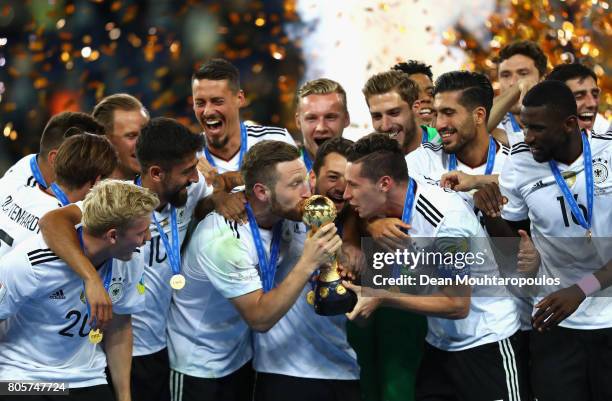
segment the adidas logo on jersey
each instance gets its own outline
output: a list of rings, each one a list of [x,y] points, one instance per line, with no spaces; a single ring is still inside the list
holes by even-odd
[[[65,295],[64,294],[63,289],[61,289],[51,294],[49,297],[51,299],[59,300],[60,299],[66,299]]]

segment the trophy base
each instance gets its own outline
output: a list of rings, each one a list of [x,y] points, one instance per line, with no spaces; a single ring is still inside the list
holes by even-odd
[[[315,290],[315,295],[314,310],[318,315],[327,316],[333,316],[351,312],[357,302],[357,295],[352,291],[347,289],[341,284],[341,280],[337,280],[332,282],[317,282],[317,286]]]

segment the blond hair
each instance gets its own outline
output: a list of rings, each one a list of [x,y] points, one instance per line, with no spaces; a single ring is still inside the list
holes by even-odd
[[[321,78],[312,80],[305,83],[298,89],[296,99],[296,106],[299,106],[300,99],[314,94],[317,95],[336,93],[340,96],[341,102],[345,111],[347,111],[347,106],[346,93],[342,86],[338,82],[325,78]]]
[[[83,201],[83,226],[91,235],[99,236],[114,228],[120,230],[126,228],[136,219],[149,215],[159,204],[158,196],[150,190],[125,181],[109,179],[100,182],[91,189]]]
[[[362,91],[369,106],[369,98],[375,95],[380,95],[385,94],[394,90],[400,95],[401,99],[407,103],[411,107],[418,98],[419,90],[416,83],[410,79],[409,75],[403,72],[395,70],[390,70],[385,72],[373,75],[367,81]]]

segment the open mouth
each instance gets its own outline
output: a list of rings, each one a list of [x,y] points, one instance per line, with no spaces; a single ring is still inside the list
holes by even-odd
[[[331,138],[332,137],[316,137],[318,138],[313,138],[313,141],[318,145],[316,146],[321,146],[324,142]]]
[[[446,140],[448,141],[449,140],[455,135],[457,131],[455,130],[448,130],[446,131],[442,131],[440,132],[440,136],[443,141]]]
[[[205,128],[209,131],[217,131],[222,127],[223,123],[223,121],[219,118],[209,118],[204,120],[204,124]]]
[[[432,109],[428,108],[421,108],[418,113],[420,117],[423,117],[428,118],[432,116]]]
[[[595,113],[593,112],[583,112],[578,115],[578,118],[583,122],[589,123],[594,121],[595,115]]]

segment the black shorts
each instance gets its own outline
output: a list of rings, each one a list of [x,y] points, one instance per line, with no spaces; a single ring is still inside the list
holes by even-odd
[[[326,401],[361,401],[359,380],[335,380],[303,378],[283,375],[258,372],[255,390],[255,401]]]
[[[416,382],[416,401],[490,401],[497,400],[512,401],[527,400],[526,372],[522,360],[523,351],[519,331],[510,337],[501,341],[482,345],[465,350],[452,352],[438,349],[426,343]]]
[[[114,395],[110,385],[105,384],[95,386],[69,389],[69,395],[43,395],[21,396],[6,396],[0,395],[0,401],[110,401],[114,401]]]
[[[211,379],[191,376],[172,370],[170,378],[170,385],[171,401],[252,401],[255,375],[250,362],[249,362],[236,371],[224,377]]]
[[[543,333],[532,331],[530,340],[530,348],[532,363],[531,379],[535,395],[539,401],[572,401],[576,400],[585,401],[612,401],[612,328],[592,330],[580,330],[561,327],[555,327],[548,331]]]
[[[136,356],[132,358],[131,379],[131,387],[132,401],[170,401],[170,392],[169,385],[170,375],[169,360],[167,347],[157,352],[149,355]]]

